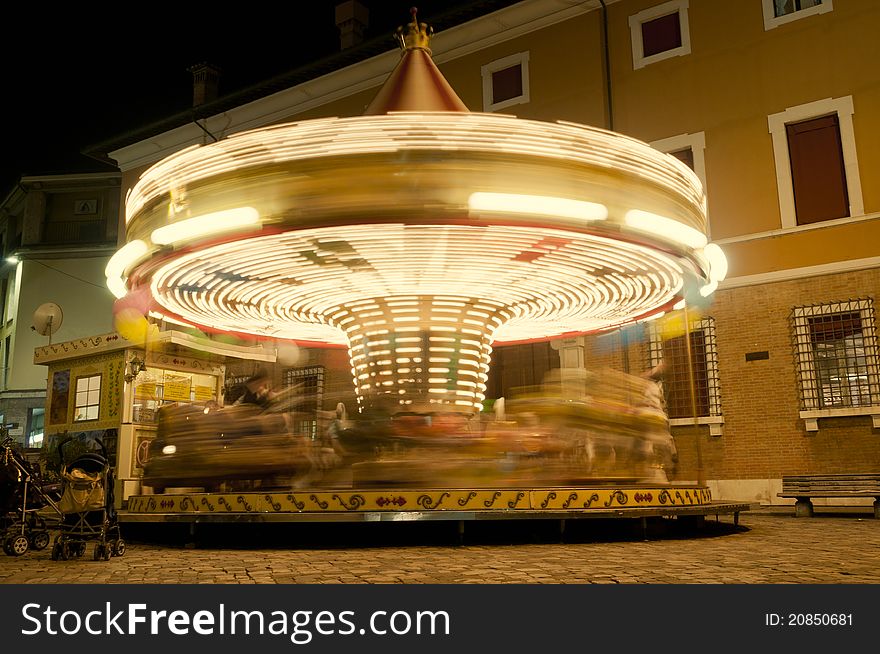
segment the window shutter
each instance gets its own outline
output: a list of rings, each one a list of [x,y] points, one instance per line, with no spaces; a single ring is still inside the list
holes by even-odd
[[[681,29],[679,13],[676,12],[642,23],[643,56],[647,57],[680,47],[682,43]]]
[[[520,64],[512,66],[492,73],[492,85],[493,105],[509,99],[516,98],[523,95],[522,78],[522,68]]]
[[[840,136],[838,115],[826,116],[786,125],[789,148],[797,224],[803,225],[850,216],[844,164]]]

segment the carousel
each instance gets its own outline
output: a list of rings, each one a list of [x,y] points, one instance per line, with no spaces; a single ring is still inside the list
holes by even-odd
[[[483,407],[493,346],[605,332],[662,316],[712,293],[727,269],[721,248],[706,241],[706,200],[699,180],[687,166],[635,139],[601,129],[567,122],[552,123],[469,111],[430,59],[431,30],[414,15],[411,23],[398,31],[402,58],[362,117],[316,119],[270,126],[181,151],[147,170],[126,199],[126,242],[107,266],[108,285],[124,305],[145,307],[145,317],[209,331],[348,349],[357,404],[337,407],[330,429],[344,454],[322,467],[324,475],[248,488],[154,481],[153,493],[128,496],[122,520],[365,521],[438,519],[452,520],[737,514],[749,505],[713,501],[706,482],[672,483],[663,469],[669,462],[644,435],[662,422],[649,412],[623,426],[599,407],[559,393],[510,401],[487,415]],[[270,461],[314,461],[314,455],[276,447]],[[165,425],[184,430],[187,418],[170,416]],[[155,451],[176,452],[160,440]],[[618,440],[603,439],[603,424]]]

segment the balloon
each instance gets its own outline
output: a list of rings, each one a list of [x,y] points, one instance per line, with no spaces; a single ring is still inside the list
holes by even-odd
[[[117,332],[124,338],[130,342],[140,344],[155,340],[158,336],[159,330],[155,324],[149,323],[145,316],[136,309],[129,307],[121,310],[116,313],[114,317],[114,325]]]

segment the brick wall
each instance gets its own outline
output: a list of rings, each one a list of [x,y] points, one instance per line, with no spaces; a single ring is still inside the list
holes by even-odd
[[[799,393],[789,317],[793,307],[867,297],[877,298],[880,291],[880,270],[872,269],[720,291],[709,311],[716,321],[723,412],[725,421],[723,437],[705,438],[704,460],[709,478],[724,479],[778,478],[785,474],[810,473],[836,473],[864,470],[880,470],[880,430],[873,430],[871,420],[868,416],[820,419],[818,432],[807,432],[799,413]],[[746,362],[746,352],[769,351],[769,359]]]

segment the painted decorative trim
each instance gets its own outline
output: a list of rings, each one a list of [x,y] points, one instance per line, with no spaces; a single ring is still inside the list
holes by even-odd
[[[790,13],[779,17],[775,16],[774,5],[774,0],[762,0],[762,6],[765,32],[781,25],[789,23],[807,17],[827,13],[833,10],[833,4],[832,0],[822,0],[821,4],[796,11]]]
[[[316,491],[307,493],[198,493],[130,496],[127,511],[134,513],[339,513],[388,512],[413,513],[455,511],[501,512],[518,511],[597,511],[601,512],[681,505],[701,505],[711,503],[713,495],[708,487],[676,485],[668,487],[611,487],[551,489],[458,489],[351,491]]]
[[[33,364],[38,365],[45,365],[51,362],[80,357],[85,355],[121,349],[134,346],[116,332],[105,334],[37,347],[34,351],[34,357]]]
[[[850,205],[849,209],[850,217],[865,216],[852,117],[854,111],[852,95],[839,98],[829,98],[788,108],[781,112],[768,116],[769,131],[772,139],[779,201],[781,225],[784,230],[798,227],[797,222],[788,141],[786,131],[787,124],[833,114],[838,115],[841,144],[847,187]]]
[[[488,112],[498,111],[511,106],[530,102],[529,77],[529,50],[508,56],[481,66],[483,106],[483,111]],[[493,104],[493,73],[516,65],[520,65],[522,93],[517,96]]]
[[[665,3],[648,8],[629,17],[633,63],[633,69],[637,70],[651,64],[674,57],[688,55],[691,51],[688,14],[689,0],[672,0]],[[645,57],[641,25],[649,21],[673,13],[678,13],[680,22],[681,40],[681,46]]]

